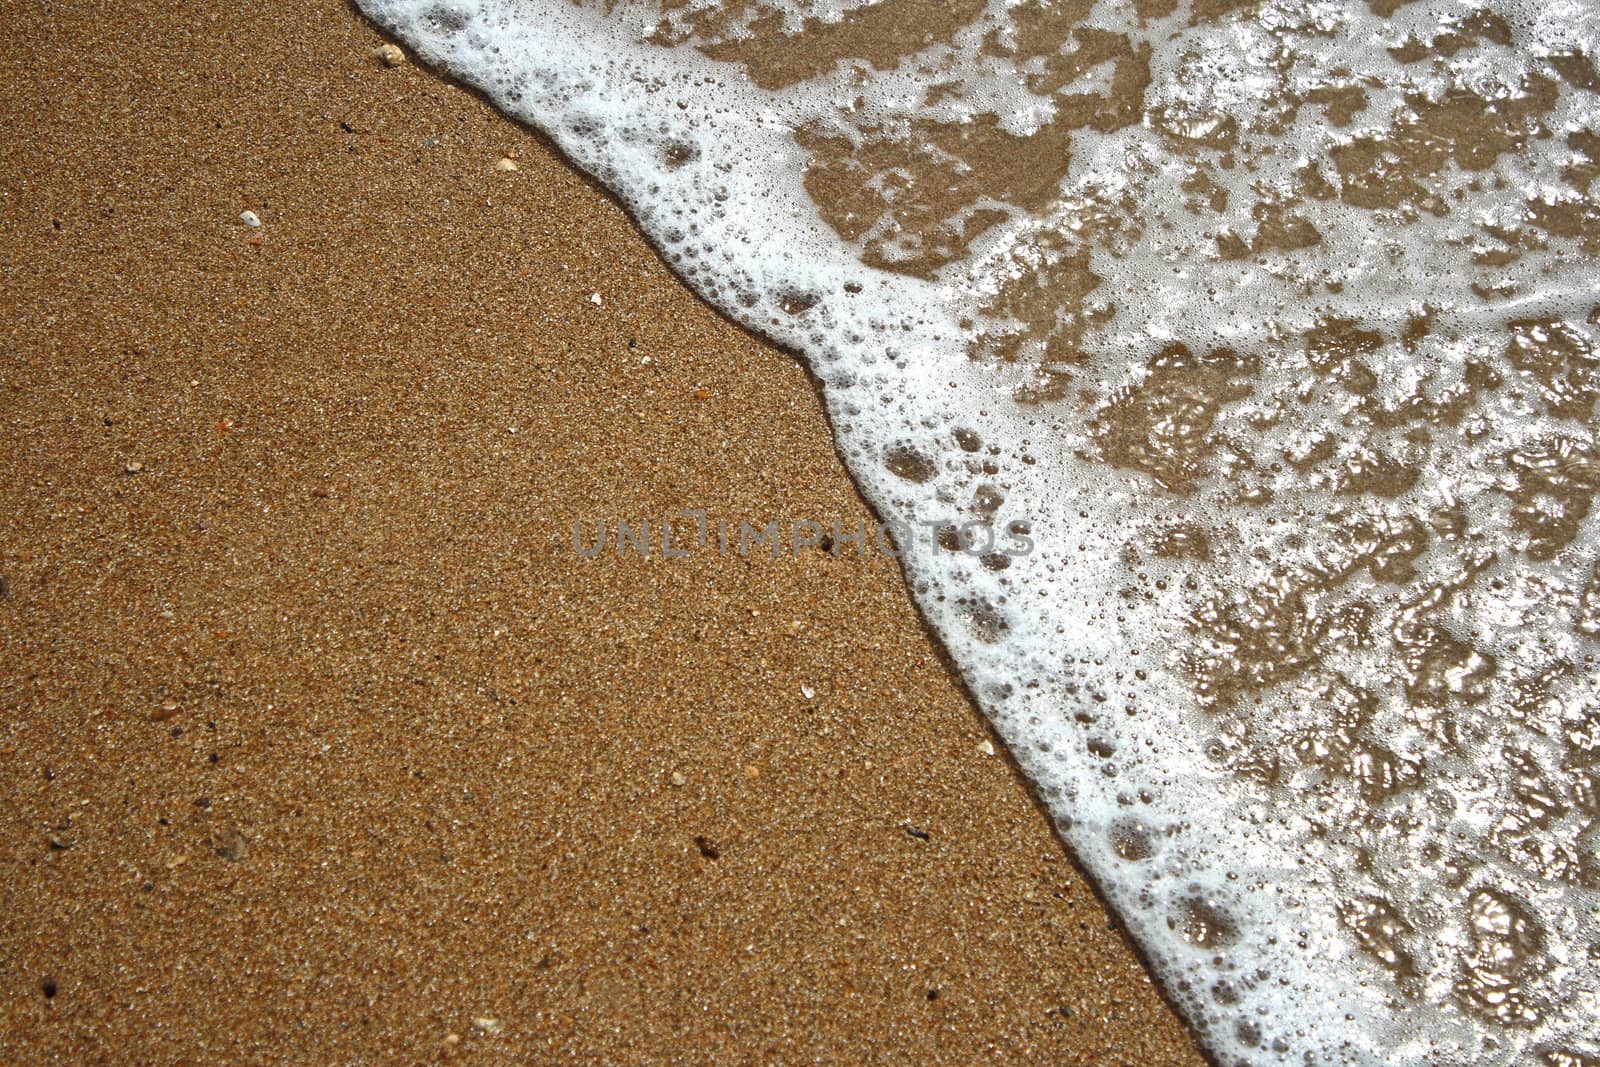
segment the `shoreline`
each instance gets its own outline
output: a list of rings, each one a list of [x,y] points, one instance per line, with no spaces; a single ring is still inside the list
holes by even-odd
[[[389,68],[371,58],[382,39],[345,4],[272,2],[247,12],[135,4],[117,26],[83,3],[4,27],[9,143],[0,149],[0,253],[8,280],[0,455],[0,772],[7,787],[0,887],[0,1057],[32,1062],[526,1059],[572,1053],[608,1062],[859,1061],[1197,1064],[1205,1061],[974,710],[910,602],[894,558],[876,553],[582,559],[570,546],[574,517],[708,512],[875,522],[840,463],[812,381],[800,362],[722,319],[669,273],[614,199],[476,96],[408,63]]]

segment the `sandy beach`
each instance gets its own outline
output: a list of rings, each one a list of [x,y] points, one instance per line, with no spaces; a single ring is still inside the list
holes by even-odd
[[[474,95],[415,66],[374,60],[381,38],[342,2],[69,5],[9,10],[0,31],[0,271],[0,1021],[0,1061],[21,1063],[799,1062],[1193,1064],[1204,1060],[991,737],[913,609],[894,561],[878,554],[585,558],[572,549],[573,521],[659,520],[689,507],[726,519],[870,520],[835,453],[815,390],[796,360],[722,320],[671,276],[614,200]]]

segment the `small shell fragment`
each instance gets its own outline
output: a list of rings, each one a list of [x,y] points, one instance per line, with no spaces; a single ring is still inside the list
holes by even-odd
[[[262,222],[259,216],[251,210],[248,209],[241,212],[240,219],[246,226],[253,228],[258,228],[262,226]]]
[[[519,167],[515,160],[508,157],[502,157],[495,164],[496,169],[503,172],[514,172],[519,170]]]
[[[372,57],[385,66],[391,68],[399,66],[405,62],[406,56],[402,49],[391,43],[385,43],[377,48],[371,53]]]

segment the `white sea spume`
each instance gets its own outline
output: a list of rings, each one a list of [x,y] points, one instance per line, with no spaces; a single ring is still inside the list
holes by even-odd
[[[1130,5],[1100,4],[1089,21],[1151,46],[1143,122],[1072,132],[1072,160],[1052,209],[1030,213],[996,200],[1003,219],[946,264],[918,275],[865,265],[862,245],[831,228],[804,186],[809,156],[794,131],[821,125],[850,137],[920,116],[948,123],[986,113],[1018,137],[1040,128],[1056,105],[1026,87],[1029,68],[982,42],[1009,31],[1012,5],[996,0],[963,32],[889,71],[847,62],[780,91],[757,88],[740,65],[645,41],[661,10],[626,4],[605,13],[559,0],[357,0],[428,65],[481,90],[508,115],[544,130],[573,161],[619,195],[674,269],[715,307],[800,354],[820,379],[841,455],[882,517],[918,525],[902,562],[916,597],[1057,824],[1219,1063],[1600,1063],[1600,931],[1593,788],[1600,745],[1591,635],[1575,626],[1600,541],[1585,505],[1562,549],[1544,560],[1506,530],[1539,530],[1540,514],[1513,512],[1522,477],[1535,512],[1594,491],[1593,418],[1551,412],[1531,378],[1515,388],[1474,385],[1474,360],[1505,367],[1506,331],[1556,321],[1586,359],[1600,271],[1583,234],[1547,228],[1505,256],[1483,257],[1484,235],[1524,226],[1532,199],[1573,200],[1565,134],[1600,127],[1596,95],[1563,83],[1530,136],[1472,171],[1452,164],[1422,177],[1435,209],[1376,211],[1335,195],[1293,204],[1319,235],[1316,244],[1217,256],[1216,232],[1257,233],[1265,190],[1287,189],[1334,148],[1466,85],[1487,101],[1516,99],[1548,56],[1600,52],[1596,9],[1581,4],[1495,4],[1510,34],[1405,62],[1394,51],[1470,18],[1478,5],[1429,0],[1377,17],[1362,0],[1247,4],[1247,16],[1190,21],[1188,4],[1140,23]],[[1346,428],[1359,403],[1400,408],[1468,389],[1468,412],[1363,440],[1427,456],[1397,491],[1363,497],[1384,522],[1456,508],[1470,532],[1429,532],[1401,569],[1350,575],[1322,528],[1354,498],[1349,485],[1282,463],[1238,461],[1242,480],[1165,493],[1143,472],[1104,461],[1095,429],[1115,397],[1162,377],[1158,353],[1180,342],[1188,350],[1250,353],[1249,388],[1194,418],[1255,456],[1312,454],[1318,433],[1345,474],[1364,469]],[[1103,203],[1134,205],[1089,254],[1101,307],[1070,380],[1101,386],[1096,401],[1019,403],[1036,365],[972,358],[992,297],[1036,261],[1040,232],[1075,234]],[[1271,631],[1279,602],[1312,605],[1282,625],[1316,629],[1314,667],[1260,667],[1230,712],[1209,705],[1194,677],[1222,637]],[[1380,337],[1358,349],[1371,383],[1342,390],[1312,380],[1304,340],[1331,319],[1358,322]],[[1037,549],[1001,564],[939,546],[921,524],[972,519],[1025,530]],[[1333,129],[1316,106],[1274,112],[1287,86],[1341,77],[1364,92],[1365,118]],[[1224,563],[1135,550],[1178,521],[1208,525]],[[1236,124],[1230,146],[1179,152],[1154,113]],[[1436,650],[1453,641],[1469,650],[1440,662],[1433,691],[1393,648]],[[1207,214],[1185,210],[1198,162],[1228,203]],[[790,23],[837,18],[856,3],[786,7]],[[1351,690],[1357,733],[1347,745],[1329,714]],[[1349,608],[1355,629],[1395,641],[1335,640]],[[935,104],[924,99],[931,70],[955,86]],[[1554,663],[1534,702],[1526,677]],[[1102,63],[1074,91],[1103,90]],[[1335,773],[1319,745],[1357,769]],[[1399,340],[1422,317],[1426,336]]]

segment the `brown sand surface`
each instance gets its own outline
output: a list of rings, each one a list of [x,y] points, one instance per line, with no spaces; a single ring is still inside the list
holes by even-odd
[[[720,320],[673,279],[613,202],[477,98],[409,64],[388,70],[368,58],[379,37],[339,2],[103,4],[4,5],[0,41],[0,797],[0,1061],[136,1063],[513,1061],[1198,1063],[1200,1055],[1004,760],[979,751],[987,731],[918,622],[893,562],[882,557],[583,559],[571,549],[573,519],[657,518],[690,506],[727,518],[868,519],[835,454],[814,392],[795,361]]]

